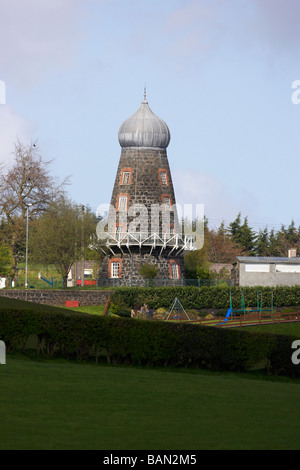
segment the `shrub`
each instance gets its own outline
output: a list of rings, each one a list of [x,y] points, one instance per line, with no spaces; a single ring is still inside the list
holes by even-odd
[[[218,286],[210,287],[180,286],[178,287],[154,287],[150,288],[132,287],[123,287],[116,289],[112,295],[112,301],[116,304],[122,304],[132,308],[137,305],[142,305],[145,303],[151,308],[170,308],[176,296],[179,299],[185,309],[228,309],[230,305],[230,291],[232,296],[233,309],[239,309],[241,305],[241,298],[243,292],[246,307],[257,306],[257,295],[260,297],[262,291],[262,305],[266,308],[271,306],[273,292],[273,305],[276,307],[282,307],[300,304],[300,286],[289,287],[287,286],[279,286],[273,289],[269,287],[238,287]]]
[[[131,309],[123,304],[124,303],[118,304],[120,305],[112,303],[110,306],[110,312],[115,315],[117,315],[123,317],[131,317]]]
[[[159,268],[155,265],[154,264],[150,264],[144,263],[139,270],[139,274],[145,279],[153,279],[157,276]]]
[[[100,355],[105,356],[108,363],[156,366],[198,367],[210,370],[223,370],[244,372],[249,370],[261,361],[269,361],[268,373],[300,377],[300,368],[291,362],[291,351],[292,337],[233,329],[203,326],[186,323],[176,323],[153,321],[143,321],[121,317],[117,318],[84,314],[76,314],[68,311],[60,312],[7,309],[0,309],[0,337],[6,344],[8,353],[14,350],[25,350],[27,340],[31,335],[36,337],[37,353],[53,357],[57,356],[79,360],[94,358],[97,362]]]

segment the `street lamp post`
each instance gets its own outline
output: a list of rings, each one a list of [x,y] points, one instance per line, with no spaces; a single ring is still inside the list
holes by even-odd
[[[84,209],[85,209],[84,205],[82,205],[81,210],[81,252],[81,286],[84,287],[84,266],[85,262],[84,257]]]
[[[28,222],[29,216],[28,212],[29,206],[33,205],[32,204],[28,204],[26,211],[26,253],[25,270],[25,287],[27,290],[28,286]]]

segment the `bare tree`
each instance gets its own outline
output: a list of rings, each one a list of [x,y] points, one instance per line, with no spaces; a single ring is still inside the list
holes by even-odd
[[[14,262],[14,269],[16,268],[18,255],[17,251],[20,241],[24,237],[27,213],[28,212],[29,217],[34,217],[44,212],[51,203],[64,194],[66,184],[68,184],[68,178],[59,183],[49,172],[49,167],[52,161],[44,161],[42,157],[37,143],[33,143],[27,146],[18,141],[15,145],[13,163],[6,171],[3,167],[0,176],[0,217],[5,224],[6,228],[2,233],[5,238],[6,243],[10,246]]]

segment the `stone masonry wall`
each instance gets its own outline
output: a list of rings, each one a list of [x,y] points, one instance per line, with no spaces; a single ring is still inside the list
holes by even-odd
[[[27,290],[23,289],[0,289],[0,307],[1,305],[1,296],[6,297],[14,298],[22,300],[27,300],[36,303],[57,306],[64,306],[66,301],[79,301],[79,305],[83,306],[94,305],[103,305],[106,303],[108,296],[112,294],[112,292],[107,290],[103,291],[99,290],[91,291],[93,290],[76,290],[72,291],[45,289],[46,290],[32,289]]]
[[[144,219],[148,222],[148,228],[149,234],[154,230],[150,225],[151,205],[162,206],[164,197],[169,196],[171,205],[175,207],[176,202],[166,150],[160,149],[123,148],[122,150],[111,199],[111,204],[118,212],[118,201],[120,196],[127,196],[128,200],[128,209],[134,205],[140,204],[147,208],[148,212],[145,217],[143,214],[141,217],[142,224]],[[131,174],[128,184],[122,184],[122,171],[129,171]],[[167,178],[167,184],[162,184],[160,175],[160,171],[166,172]],[[128,225],[138,215],[128,213]],[[161,232],[162,228],[162,223],[160,219],[157,232]],[[171,222],[174,226],[174,214],[170,213]],[[116,222],[122,224],[119,218],[117,212],[117,218]]]
[[[167,280],[171,278],[170,267],[170,263],[174,262],[178,263],[180,278],[185,278],[184,261],[183,257],[169,256],[171,257],[163,256],[159,256],[160,249],[158,250],[153,250],[152,254],[147,253],[146,248],[140,252],[132,252],[132,256],[128,253],[122,254],[116,254],[116,256],[110,255],[102,259],[99,275],[100,278],[107,278],[109,275],[109,265],[112,260],[120,260],[121,264],[121,273],[120,278],[124,280],[124,285],[127,285],[131,279],[134,281],[134,285],[137,285],[139,280],[143,285],[144,281],[143,279],[138,272],[143,264],[152,264],[158,266],[159,270],[156,279],[165,279]],[[117,285],[121,285],[120,281]],[[147,247],[147,248],[149,252],[149,247]]]

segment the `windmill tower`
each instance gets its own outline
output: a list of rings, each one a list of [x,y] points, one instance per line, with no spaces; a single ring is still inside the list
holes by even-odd
[[[157,279],[184,279],[184,263],[183,254],[193,248],[193,239],[181,234],[178,218],[174,189],[166,150],[170,141],[170,132],[166,123],[152,112],[148,104],[145,91],[143,100],[139,108],[134,114],[124,121],[119,130],[118,137],[121,148],[121,153],[112,195],[105,238],[106,257],[102,260],[99,274],[99,278],[112,278],[118,281],[119,285],[139,284],[143,279],[139,272],[142,265],[147,264],[155,265],[158,270]]]

